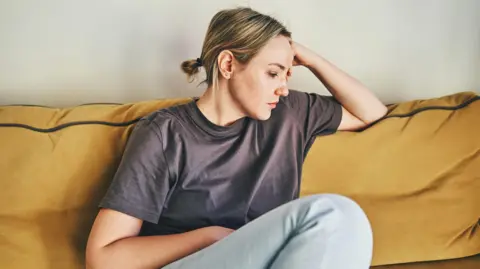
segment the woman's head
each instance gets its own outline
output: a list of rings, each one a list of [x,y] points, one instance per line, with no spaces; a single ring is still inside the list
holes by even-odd
[[[200,57],[200,63],[196,60],[190,60],[182,63],[182,70],[191,78],[198,73],[200,65],[204,67],[206,72],[206,82],[213,91],[228,90],[238,109],[247,116],[260,119],[268,119],[272,108],[267,103],[277,102],[279,95],[287,95],[286,81],[288,72],[291,66],[294,55],[290,43],[291,34],[283,25],[273,18],[255,11],[249,8],[235,8],[221,11],[214,15],[208,27]],[[220,89],[219,84],[226,85],[226,89]]]

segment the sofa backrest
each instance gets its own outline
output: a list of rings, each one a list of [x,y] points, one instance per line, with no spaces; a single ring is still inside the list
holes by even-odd
[[[433,99],[412,101],[390,106],[388,116],[375,124],[360,132],[340,132],[317,140],[309,153],[305,162],[302,183],[302,195],[330,192],[343,194],[357,201],[365,211],[372,224],[374,239],[374,264],[388,264],[430,260],[457,258],[480,253],[480,97],[473,93],[465,92]]]
[[[63,109],[25,106],[0,106],[0,216],[0,268],[84,268],[84,251],[89,232],[97,212],[97,205],[107,188],[119,162],[130,132],[138,119],[156,110],[189,101],[187,99],[169,99],[118,105],[86,105]]]
[[[390,106],[388,116],[366,129],[358,132],[342,132],[318,138],[312,146],[305,162],[301,190],[301,196],[317,193],[331,192],[343,194],[357,201],[366,211],[374,231],[374,264],[382,264],[463,257],[480,252],[479,218],[480,212],[480,100],[472,91],[434,99],[417,100]],[[0,106],[0,254],[0,268],[84,268],[84,250],[90,229],[97,212],[97,206],[115,172],[131,130],[138,119],[156,110],[189,101],[191,99],[168,99],[117,105],[87,105],[61,109],[30,106]]]

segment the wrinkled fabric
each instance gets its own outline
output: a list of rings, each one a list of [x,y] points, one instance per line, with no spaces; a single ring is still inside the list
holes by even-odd
[[[215,225],[237,229],[267,212],[298,197],[303,160],[315,136],[335,132],[341,120],[341,106],[334,98],[295,91],[290,91],[288,97],[282,98],[268,120],[260,121],[245,117],[228,126],[218,126],[209,121],[198,108],[195,100],[186,104],[161,110],[149,115],[137,124],[129,140],[121,162],[111,185],[100,206],[128,214],[145,221],[141,231],[141,235],[161,235],[185,232],[203,227]]]

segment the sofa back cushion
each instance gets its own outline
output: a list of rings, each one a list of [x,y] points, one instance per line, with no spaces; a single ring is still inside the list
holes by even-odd
[[[190,99],[170,99],[119,105],[86,105],[62,109],[38,107],[14,106],[0,107],[0,254],[0,268],[14,269],[19,268],[60,268],[65,269],[84,268],[84,252],[89,232],[97,212],[99,201],[108,187],[122,155],[126,141],[137,119],[158,109],[185,102]]]
[[[474,94],[467,92],[435,99],[413,101],[391,106],[387,118],[360,132],[339,132],[334,135],[321,137],[313,145],[305,163],[301,192],[302,196],[315,193],[332,192],[346,195],[357,201],[365,210],[371,221],[374,232],[374,264],[384,264],[460,257],[480,252],[480,238],[478,231],[480,176],[480,102]],[[118,105],[87,105],[61,109],[23,106],[0,106],[0,254],[0,268],[62,268],[69,269],[84,268],[84,251],[88,235],[96,215],[98,202],[106,191],[122,155],[124,147],[132,128],[138,119],[158,109],[187,102],[191,99],[169,99]]]
[[[412,101],[390,106],[388,116],[379,122],[360,132],[342,132],[317,139],[305,161],[302,185],[302,195],[329,192],[338,193],[348,196],[357,201],[366,212],[372,224],[374,237],[374,251],[373,264],[385,264],[456,258],[480,253],[480,99],[473,93],[465,92],[433,99]]]

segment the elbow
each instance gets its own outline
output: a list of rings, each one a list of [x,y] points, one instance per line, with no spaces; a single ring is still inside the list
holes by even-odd
[[[114,268],[118,268],[117,266],[113,266],[106,255],[105,251],[105,247],[102,247],[98,248],[87,248],[86,254],[85,257],[85,268],[88,269],[97,269]]]
[[[120,257],[118,253],[114,254],[117,250],[110,248],[112,247],[108,245],[103,247],[87,248],[85,256],[85,269],[108,269],[112,268],[119,269],[127,269],[138,268],[138,265],[134,265],[130,262],[125,262],[125,260]]]
[[[381,119],[386,116],[388,112],[388,108],[385,106],[383,105],[378,108],[370,111],[367,116],[362,119],[361,120],[367,125],[369,125]]]
[[[98,269],[105,268],[105,266],[102,266],[99,261],[100,260],[98,256],[99,256],[99,250],[95,250],[87,249],[85,259],[85,268],[88,269]]]
[[[85,260],[85,268],[88,269],[99,269],[116,268],[120,268],[117,266],[112,266],[112,263],[107,260],[99,258],[100,257],[87,257]]]
[[[379,108],[378,114],[376,116],[375,122],[376,121],[383,118],[384,117],[388,114],[388,109],[385,105],[381,104],[383,105]]]

